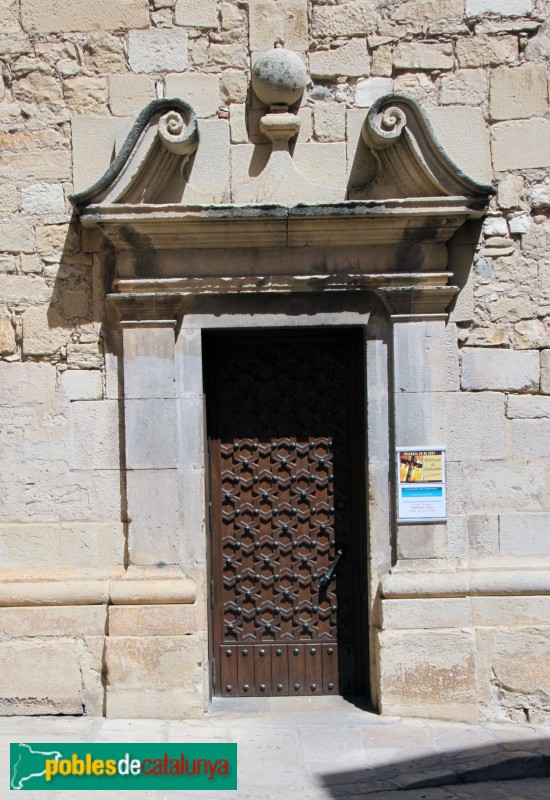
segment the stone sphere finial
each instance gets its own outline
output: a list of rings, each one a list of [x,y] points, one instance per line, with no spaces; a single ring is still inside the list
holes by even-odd
[[[294,52],[279,46],[258,57],[252,71],[252,86],[258,98],[268,106],[277,105],[293,105],[303,94],[307,80],[306,68],[300,57]]]

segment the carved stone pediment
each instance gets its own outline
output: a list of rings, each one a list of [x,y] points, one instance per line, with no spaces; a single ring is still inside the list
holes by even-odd
[[[375,291],[395,313],[443,312],[458,288],[449,284],[447,241],[466,220],[482,217],[494,189],[466,177],[440,146],[425,113],[414,100],[404,95],[391,94],[377,100],[366,116],[359,146],[367,149],[374,163],[373,178],[359,200],[348,200],[332,191],[314,193],[314,183],[301,179],[282,134],[273,138],[273,155],[261,174],[245,188],[230,189],[228,204],[186,204],[185,186],[193,181],[193,162],[188,160],[200,144],[196,114],[186,102],[170,99],[153,101],[140,115],[115,161],[94,187],[71,198],[85,229],[100,229],[117,250],[116,290],[124,295],[170,292],[185,294],[279,291]],[[258,185],[263,197],[251,203]]]

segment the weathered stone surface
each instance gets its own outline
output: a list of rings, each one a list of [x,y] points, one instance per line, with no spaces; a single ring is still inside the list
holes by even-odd
[[[294,152],[294,162],[298,171],[308,180],[322,186],[345,189],[346,181],[346,147],[344,143],[310,143],[297,143]],[[323,163],[323,171],[319,174],[318,163]]]
[[[106,171],[110,164],[115,143],[117,132],[127,131],[128,120],[124,118],[105,117],[97,118],[85,116],[87,117],[74,117],[71,121],[73,148],[73,183],[75,192],[83,191],[91,186]]]
[[[526,507],[534,511],[541,510],[541,498],[544,492],[541,472],[535,461],[531,463],[527,460],[520,462],[516,459],[506,460],[447,462],[447,479],[449,484],[454,486],[453,492],[448,494],[448,513],[452,515],[466,514],[477,515],[504,513],[508,511],[522,513]]]
[[[496,171],[515,169],[523,169],[550,166],[550,121],[541,117],[522,121],[501,122],[492,126],[491,130],[493,167]]]
[[[435,44],[419,42],[401,42],[396,47],[394,53],[394,67],[401,70],[418,69],[427,70],[452,69],[453,65],[453,50],[451,45],[443,44]]]
[[[116,4],[108,0],[74,0],[69,4],[61,0],[53,0],[46,4],[36,0],[21,0],[21,12],[23,28],[29,33],[35,31],[42,33],[63,33],[69,31],[81,31],[112,30],[134,28],[144,28],[149,25],[148,0],[117,0]]]
[[[532,628],[490,631],[489,636],[491,641],[490,650],[491,656],[490,665],[494,674],[494,683],[502,693],[501,700],[503,706],[507,705],[506,700],[520,712],[515,720],[521,719],[522,706],[545,707],[545,698],[550,692],[550,680],[547,667],[550,656],[550,637],[545,626],[544,628]]]
[[[16,408],[18,406],[31,406],[47,402],[54,396],[55,388],[55,366],[48,363],[18,362],[11,364],[3,361],[0,365],[0,407]]]
[[[547,418],[527,419],[523,418],[521,419],[513,419],[509,424],[511,432],[511,447],[518,458],[525,457],[538,457],[543,458],[548,455],[548,441],[550,441],[550,422]]]
[[[176,429],[176,407],[175,400],[169,399],[147,398],[149,399],[125,399],[125,423],[126,465],[128,469],[170,469],[176,467],[176,440],[172,432]]]
[[[456,53],[460,67],[471,67],[494,66],[512,63],[518,58],[518,45],[516,37],[510,36],[493,37],[482,34],[469,37],[462,37],[457,40]]]
[[[114,523],[61,522],[57,524],[26,522],[0,525],[0,552],[3,565],[15,569],[21,569],[69,567],[105,568],[110,569],[123,563],[125,539],[122,524]]]
[[[471,625],[470,598],[437,598],[439,599],[389,600],[382,600],[382,628],[386,630],[445,628],[463,628]]]
[[[71,426],[71,441],[70,464],[73,469],[81,469],[84,465],[88,469],[116,469],[120,468],[118,402],[105,400],[100,402],[94,401],[76,401],[72,403],[70,416]]]
[[[230,125],[231,143],[234,144],[248,143],[249,137],[246,122],[246,106],[243,104],[233,104],[230,108]]]
[[[307,51],[309,45],[308,35],[307,0],[250,0],[249,7],[249,42],[251,51],[263,51],[271,49],[277,41],[283,42],[286,48],[293,51]]]
[[[487,78],[484,70],[480,69],[461,69],[449,75],[443,76],[441,83],[440,98],[440,102],[445,105],[479,105],[483,103],[487,94]]]
[[[11,214],[19,209],[19,193],[17,187],[14,185],[9,183],[0,184],[0,213],[5,214]]]
[[[212,43],[210,46],[210,55],[215,64],[219,65],[221,69],[230,68],[245,70],[249,68],[249,59],[247,50],[244,44],[239,42],[229,43],[230,44],[218,43]]]
[[[0,301],[8,303],[19,303],[26,304],[47,302],[51,297],[51,288],[47,285],[42,277],[31,275],[4,275],[0,285]]]
[[[109,686],[106,695],[106,714],[107,718],[122,719],[198,719],[202,718],[206,709],[203,690],[186,690],[175,688],[156,690],[151,690],[147,688],[133,689],[119,689]]]
[[[314,5],[313,10],[313,17],[312,26],[314,35],[327,36],[363,36],[374,31],[376,24],[376,14],[372,3],[359,1],[333,6],[326,6]]]
[[[175,7],[175,21],[177,25],[201,28],[216,28],[218,24],[218,4],[217,0],[177,0]]]
[[[545,349],[541,351],[540,358],[540,390],[545,394],[550,394],[550,349]]]
[[[100,636],[105,633],[106,609],[104,605],[82,605],[84,606],[44,607],[0,607],[0,635],[17,638],[21,637],[84,636]]]
[[[0,660],[2,675],[2,684],[0,690],[0,713],[13,715],[46,714],[83,714],[81,671],[79,665],[77,645],[74,640],[60,639],[56,641],[28,641],[0,642]],[[58,668],[61,663],[64,669]]]
[[[548,107],[547,69],[544,65],[527,64],[513,69],[501,68],[494,70],[491,75],[489,112],[492,120],[502,120],[524,118],[539,115],[544,115]]]
[[[130,470],[127,475],[128,514],[131,521],[128,547],[131,564],[150,565],[159,563],[172,564],[179,563],[179,529],[180,523],[178,511],[178,473],[174,470]]]
[[[369,57],[367,51],[365,39],[352,39],[339,46],[328,50],[315,51],[310,54],[310,75],[315,78],[331,78],[337,76],[361,76],[368,75],[370,70]]]
[[[33,356],[54,354],[62,347],[66,345],[72,331],[72,327],[66,321],[57,310],[44,306],[37,306],[26,310],[23,316],[23,354]]]
[[[87,36],[84,48],[84,59],[86,66],[89,70],[96,71],[102,73],[116,73],[125,71],[126,67],[126,63],[124,51],[124,43],[122,39],[105,32],[94,31]],[[59,63],[57,67],[59,70]]]
[[[21,189],[21,207],[23,212],[30,214],[63,214],[65,211],[65,200],[63,188],[59,183],[52,184],[48,183],[36,183]]]
[[[387,94],[392,91],[393,83],[391,79],[383,77],[374,77],[357,81],[355,93],[355,105],[359,107],[369,107],[379,97]]]
[[[0,6],[0,30],[4,33],[20,33],[19,12],[17,0],[4,0]]]
[[[15,333],[10,314],[3,310],[0,310],[0,355],[7,355],[13,353],[16,347]]]
[[[518,626],[547,625],[550,613],[550,596],[526,596],[522,597],[471,597],[473,621],[475,625],[500,627],[503,620],[506,620],[506,627]]]
[[[196,633],[199,628],[198,604],[187,605],[175,604],[169,605],[110,606],[109,611],[109,636],[181,636]],[[1,629],[1,615],[0,617],[0,631]]]
[[[189,174],[189,183],[185,191],[186,202],[215,202],[228,202],[230,194],[230,175],[229,152],[230,145],[229,134],[229,123],[225,120],[212,120],[208,119],[201,121],[201,145],[198,149],[194,158],[192,169]]]
[[[98,114],[105,113],[107,101],[107,83],[105,79],[101,77],[78,76],[74,78],[66,80],[64,89],[65,99],[68,107],[75,115]]]
[[[313,110],[314,129],[317,140],[323,142],[345,141],[346,121],[346,110],[344,104],[334,103],[321,103],[315,103]]]
[[[30,178],[34,180],[47,179],[53,180],[70,178],[71,164],[71,155],[69,150],[38,150],[34,152],[8,152],[0,150],[0,176],[12,180],[18,178]]]
[[[153,29],[145,31],[136,30],[129,32],[128,47],[128,56],[131,69],[136,73],[149,72],[170,72],[186,70],[188,63],[188,40],[187,33],[178,29]]]
[[[446,395],[446,423],[448,450],[448,460],[499,458],[504,457],[504,395],[490,392],[479,395],[460,392],[451,392]]]
[[[466,16],[476,16],[484,14],[495,14],[512,17],[521,16],[525,14],[530,14],[532,10],[532,0],[466,0]]]
[[[100,372],[95,370],[67,370],[61,375],[60,382],[60,386],[62,390],[70,400],[98,400],[102,398],[103,392],[102,377]]]
[[[203,642],[199,636],[157,636],[136,638],[132,636],[109,637],[106,641],[106,662],[108,686],[119,688],[165,689],[174,688],[186,690],[196,690],[202,683]]]
[[[446,534],[445,526],[433,524],[427,525],[412,525],[400,524],[397,533],[397,558],[402,561],[409,559],[428,559],[441,557],[445,554]]]
[[[480,348],[478,349],[469,347],[462,350],[462,389],[485,390],[489,389],[505,391],[537,391],[539,384],[539,353],[521,352],[500,349]]]
[[[227,69],[220,74],[220,90],[223,101],[228,104],[243,103],[246,101],[249,83],[248,75],[243,70]]]
[[[500,208],[507,210],[519,207],[519,205],[524,186],[524,181],[521,176],[510,174],[504,175],[498,186],[497,201]]]
[[[175,397],[174,338],[174,331],[169,328],[158,327],[150,329],[128,328],[123,332],[124,354],[124,395],[126,399],[166,399]]]
[[[379,635],[381,692],[383,713],[389,714],[396,713],[470,721],[476,718],[475,699],[475,662],[473,637],[469,633],[425,631],[419,638],[417,631],[403,632],[385,631]]]
[[[154,82],[146,75],[136,75],[125,73],[109,75],[108,83],[109,99],[109,108],[114,115],[126,117],[140,112],[156,95]]]
[[[464,12],[464,0],[406,0],[394,9],[391,15],[392,19],[398,22],[410,22],[415,24],[419,24],[423,23],[431,26],[435,22],[454,20],[462,20]]]
[[[196,112],[198,117],[211,117],[217,115],[220,104],[220,92],[218,75],[214,74],[187,73],[182,75],[174,74],[167,75],[165,79],[165,91],[167,97],[179,97],[192,105]]]
[[[98,350],[98,345],[97,344],[81,344],[69,345],[67,349],[67,364],[69,368],[82,369],[99,369],[102,365],[102,357]]]
[[[500,515],[500,550],[503,554],[512,555],[543,555],[548,553],[549,546],[550,514],[525,514],[513,515]],[[550,425],[547,425],[547,438]]]
[[[28,222],[15,218],[11,219],[13,220],[0,222],[0,250],[10,253],[17,253],[19,252],[32,253],[34,249],[33,233],[31,227]]]

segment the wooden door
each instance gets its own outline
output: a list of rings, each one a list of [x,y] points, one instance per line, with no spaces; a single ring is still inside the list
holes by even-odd
[[[363,402],[360,338],[350,332],[316,333],[304,336],[274,334],[236,335],[226,332],[205,339],[209,457],[213,687],[217,696],[261,696],[353,694],[366,690],[361,681],[363,659],[361,613],[363,514],[365,495],[363,468],[364,442],[361,421]]]

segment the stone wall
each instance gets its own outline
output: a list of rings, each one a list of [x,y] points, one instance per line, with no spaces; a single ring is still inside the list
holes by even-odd
[[[403,569],[511,571],[543,564],[550,555],[550,219],[550,121],[547,71],[550,47],[543,0],[328,0],[116,0],[5,0],[0,7],[0,509],[0,570],[11,581],[114,581],[127,565],[125,484],[121,455],[116,329],[103,303],[114,269],[108,255],[88,254],[77,219],[71,219],[68,195],[88,187],[106,169],[138,112],[155,96],[180,96],[195,106],[206,146],[195,159],[192,187],[196,201],[231,202],[234,191],[260,172],[272,147],[258,129],[262,110],[250,91],[250,66],[257,54],[280,42],[303,55],[311,80],[299,112],[302,125],[292,154],[296,165],[311,182],[352,196],[365,181],[365,168],[356,158],[360,127],[371,102],[390,91],[408,92],[424,105],[448,152],[471,177],[496,180],[497,190],[478,243],[476,232],[459,232],[449,251],[463,286],[447,323],[438,387],[426,387],[418,370],[395,389],[412,397],[420,414],[422,391],[441,394],[433,418],[416,432],[421,440],[427,428],[448,446],[449,523],[444,526],[410,526],[399,531],[396,554]],[[134,704],[136,714],[201,713],[206,622],[202,606],[113,604],[99,589],[94,602],[52,600],[51,592],[38,601],[4,598],[0,614],[0,657],[6,678],[0,691],[2,713],[125,713]],[[379,619],[381,705],[384,711],[450,716],[547,720],[550,687],[544,666],[550,654],[549,595],[526,587],[508,595],[463,591],[460,597],[385,598]],[[428,336],[423,350],[413,354],[420,364],[433,358]],[[183,569],[203,583],[200,558]],[[104,685],[115,686],[104,707]],[[63,682],[52,665],[65,664]]]

